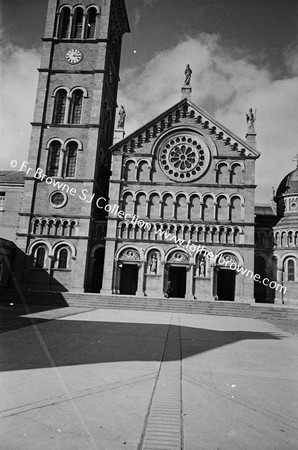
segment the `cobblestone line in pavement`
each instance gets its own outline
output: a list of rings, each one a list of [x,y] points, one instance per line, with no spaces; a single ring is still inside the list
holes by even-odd
[[[170,325],[165,345],[164,353],[148,410],[140,443],[139,450],[166,450],[183,449],[182,401],[181,364],[181,348],[180,327],[177,326],[173,327]]]

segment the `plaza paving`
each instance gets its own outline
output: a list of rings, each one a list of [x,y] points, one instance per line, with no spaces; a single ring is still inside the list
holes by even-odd
[[[13,305],[0,308],[2,320],[1,349],[1,449],[9,450],[20,449],[78,450],[101,449],[215,449],[225,450],[256,449],[297,450],[298,438],[298,358],[297,323],[284,321],[272,323],[252,319],[199,315],[69,308],[50,309],[34,306],[31,313]]]

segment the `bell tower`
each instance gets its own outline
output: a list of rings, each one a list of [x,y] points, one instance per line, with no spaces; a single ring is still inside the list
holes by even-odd
[[[26,172],[25,189],[16,242],[24,255],[24,283],[26,288],[60,291],[77,291],[90,290],[90,255],[98,245],[104,248],[105,218],[96,204],[96,198],[107,196],[110,171],[110,156],[108,148],[112,145],[118,87],[122,37],[129,29],[124,0],[49,0],[43,45],[31,139],[28,159],[21,169]]]

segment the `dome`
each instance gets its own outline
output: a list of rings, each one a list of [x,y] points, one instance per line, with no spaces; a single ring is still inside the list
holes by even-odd
[[[292,194],[298,194],[298,166],[295,170],[286,175],[280,184],[277,190],[276,195],[276,199],[281,196],[283,195]]]

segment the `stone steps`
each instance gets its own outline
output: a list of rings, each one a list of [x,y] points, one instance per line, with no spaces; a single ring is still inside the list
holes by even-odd
[[[137,310],[151,311],[174,312],[194,314],[209,314],[213,315],[271,319],[285,319],[289,318],[298,320],[298,308],[268,304],[256,305],[243,304],[231,302],[215,302],[174,298],[154,298],[116,295],[110,296],[86,293],[83,294],[66,292],[62,293],[44,292],[26,292],[25,297],[27,304],[38,304],[58,306],[65,306],[88,307],[98,309]],[[5,303],[21,303],[22,301],[16,293],[12,291],[7,290],[0,292],[0,302]]]

